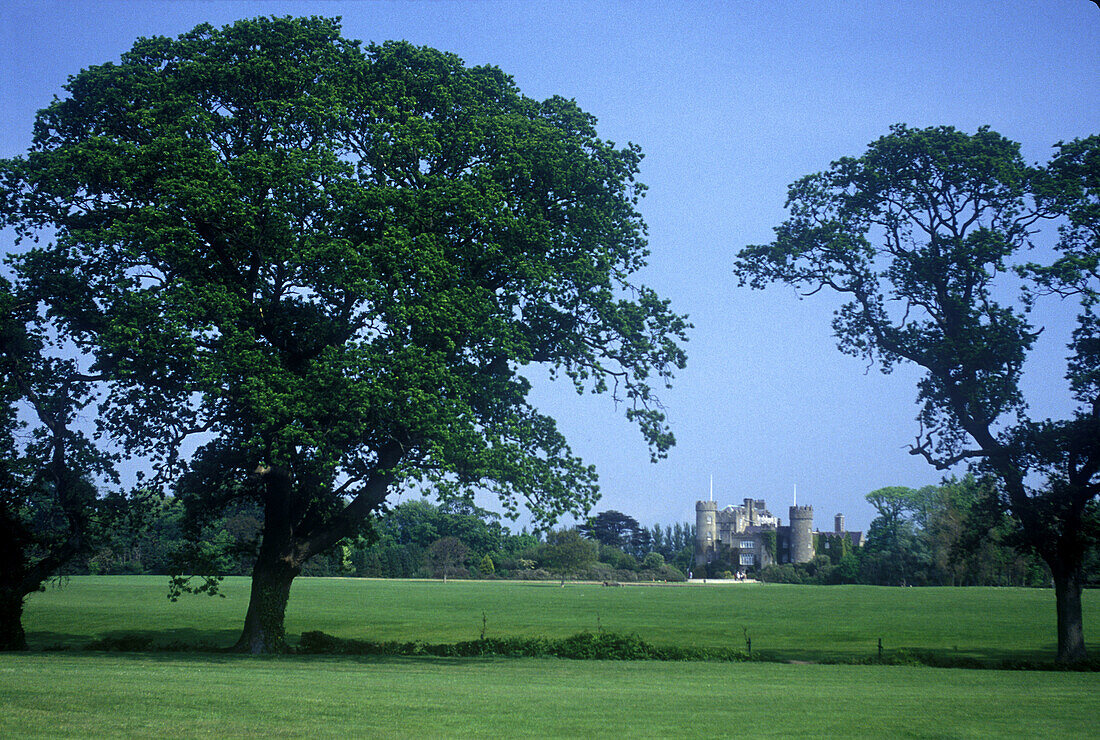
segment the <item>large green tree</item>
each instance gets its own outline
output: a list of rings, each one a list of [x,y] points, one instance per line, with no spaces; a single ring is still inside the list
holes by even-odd
[[[1094,137],[1059,146],[1048,167],[1029,167],[1021,157],[1018,145],[985,128],[972,135],[947,127],[912,129],[899,124],[859,157],[838,159],[827,171],[805,177],[790,187],[787,204],[791,217],[777,228],[774,242],[741,250],[735,268],[742,281],[759,289],[774,281],[796,286],[810,294],[828,288],[848,298],[832,323],[842,351],[878,363],[885,372],[900,363],[914,363],[925,371],[918,385],[919,431],[911,451],[943,470],[967,460],[997,480],[999,496],[1020,526],[1020,543],[1039,554],[1051,569],[1056,592],[1059,660],[1074,661],[1086,658],[1081,611],[1082,562],[1096,535],[1100,468],[1100,362],[1096,313],[1100,220],[1100,139]],[[1071,343],[1067,377],[1076,409],[1065,419],[1030,419],[1020,385],[1024,361],[1040,333],[1029,321],[1027,305],[1045,290],[1080,298],[1079,325]],[[1027,266],[1023,256],[1033,239],[1040,220],[1062,218],[1057,259],[1045,267]],[[1032,288],[1024,297],[1013,303],[1011,279],[1022,275]]]
[[[94,399],[93,378],[82,373],[74,360],[57,351],[48,323],[34,300],[16,294],[7,280],[0,277],[0,650],[22,650],[28,648],[21,617],[26,596],[42,587],[67,562],[89,550],[100,527],[98,520],[117,500],[100,498],[91,480],[95,476],[113,480],[113,458],[95,444],[79,423],[80,414]]]
[[[265,518],[240,649],[263,653],[284,645],[283,617],[292,582],[306,561],[355,533],[401,487],[428,485],[446,500],[489,489],[510,514],[523,504],[546,526],[566,512],[585,513],[597,496],[596,472],[573,455],[552,419],[528,403],[530,365],[569,377],[579,391],[612,392],[644,435],[656,460],[674,441],[653,391],[683,365],[686,322],[652,291],[631,279],[646,259],[645,227],[635,207],[645,188],[634,180],[642,154],[597,138],[594,119],[566,99],[530,100],[497,67],[466,67],[456,56],[403,43],[364,46],[343,38],[334,19],[249,19],[220,29],[204,25],[177,38],[141,38],[119,63],[85,69],[70,80],[63,96],[38,114],[29,154],[3,163],[7,212],[24,234],[51,237],[17,262],[22,281],[40,291],[70,339],[91,356],[112,386],[101,413],[108,429],[162,469],[187,467],[178,490],[197,510],[243,496],[262,503]],[[204,446],[186,462],[177,455],[182,440],[201,433]]]
[[[642,529],[637,520],[630,516],[614,510],[597,513],[590,521],[578,527],[578,531],[585,536],[596,540],[602,544],[626,551]]]
[[[559,575],[561,580],[560,585],[564,588],[566,577],[580,573],[595,563],[599,552],[599,546],[596,541],[585,538],[576,528],[548,532],[544,543],[539,550],[539,563],[552,573]]]
[[[923,585],[926,581],[929,557],[925,544],[918,534],[913,522],[907,515],[918,510],[922,499],[930,493],[924,489],[918,490],[900,486],[890,486],[870,492],[865,497],[878,513],[869,526],[866,545],[863,551],[864,572],[870,582],[880,585]]]

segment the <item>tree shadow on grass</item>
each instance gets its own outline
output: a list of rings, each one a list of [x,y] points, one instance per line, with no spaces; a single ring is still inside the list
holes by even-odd
[[[120,662],[168,665],[175,664],[185,665],[193,664],[234,666],[258,661],[265,664],[273,661],[287,664],[304,666],[347,665],[352,664],[368,666],[374,665],[421,666],[427,663],[443,666],[467,666],[497,663],[513,659],[497,656],[451,657],[431,656],[353,655],[322,655],[293,653],[266,655],[253,655],[235,652],[224,649],[176,651],[164,650],[140,651],[110,651],[75,649],[66,648],[62,651],[35,650],[25,653],[5,653],[15,656],[54,654],[59,651],[68,659],[96,661],[106,658]]]
[[[91,638],[86,634],[76,634],[51,631],[32,631],[27,633],[27,640],[32,650],[45,651],[71,650],[119,651],[129,646],[138,652],[167,650],[179,652],[199,651],[213,651],[233,645],[239,635],[239,630],[203,630],[187,628],[161,630],[113,630]]]

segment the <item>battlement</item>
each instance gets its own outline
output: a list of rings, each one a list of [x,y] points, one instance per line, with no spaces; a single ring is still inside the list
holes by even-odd
[[[789,515],[792,520],[797,519],[813,519],[813,505],[800,505],[798,506],[791,506],[789,509]]]
[[[717,503],[713,501],[697,501],[696,506],[697,512],[702,511],[717,511]]]

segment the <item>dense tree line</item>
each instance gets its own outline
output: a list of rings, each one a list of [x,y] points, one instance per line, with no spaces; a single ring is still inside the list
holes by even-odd
[[[373,522],[371,529],[359,538],[344,541],[326,555],[311,560],[303,575],[396,578],[498,578],[543,579],[573,577],[603,581],[682,580],[692,557],[693,530],[686,524],[643,528],[631,517],[631,538],[616,545],[591,536],[591,525],[544,533],[515,532],[500,522],[500,515],[463,502],[439,506],[424,500],[412,500],[395,506]],[[188,511],[185,501],[176,496],[151,504],[138,504],[131,518],[138,526],[116,527],[94,546],[68,565],[66,574],[151,574],[172,576],[178,580],[194,574],[195,563],[200,563],[202,576],[246,575],[252,571],[262,529],[262,511],[256,505],[231,507],[212,520],[199,522]],[[591,555],[565,555],[579,545]],[[625,517],[617,512],[603,512],[592,521],[603,521],[607,515]]]
[[[828,538],[829,548],[824,547],[826,537],[815,538],[816,557],[810,563],[775,565],[765,568],[760,576],[766,581],[826,584],[857,583],[893,586],[1017,586],[1050,587],[1052,575],[1040,557],[1019,547],[1018,526],[996,497],[992,483],[968,475],[961,479],[950,478],[941,485],[914,489],[901,486],[882,488],[865,496],[877,512],[866,535],[864,548],[852,547],[850,541]],[[1086,560],[1086,581],[1100,585],[1100,555],[1094,547]]]

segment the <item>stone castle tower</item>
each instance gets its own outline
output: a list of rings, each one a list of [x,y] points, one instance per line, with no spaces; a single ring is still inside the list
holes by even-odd
[[[813,531],[813,507],[808,505],[800,506],[789,507],[790,525],[790,563],[802,563],[811,561],[814,556]]]
[[[713,501],[696,501],[696,564],[702,564],[713,560],[718,547],[717,504]]]

